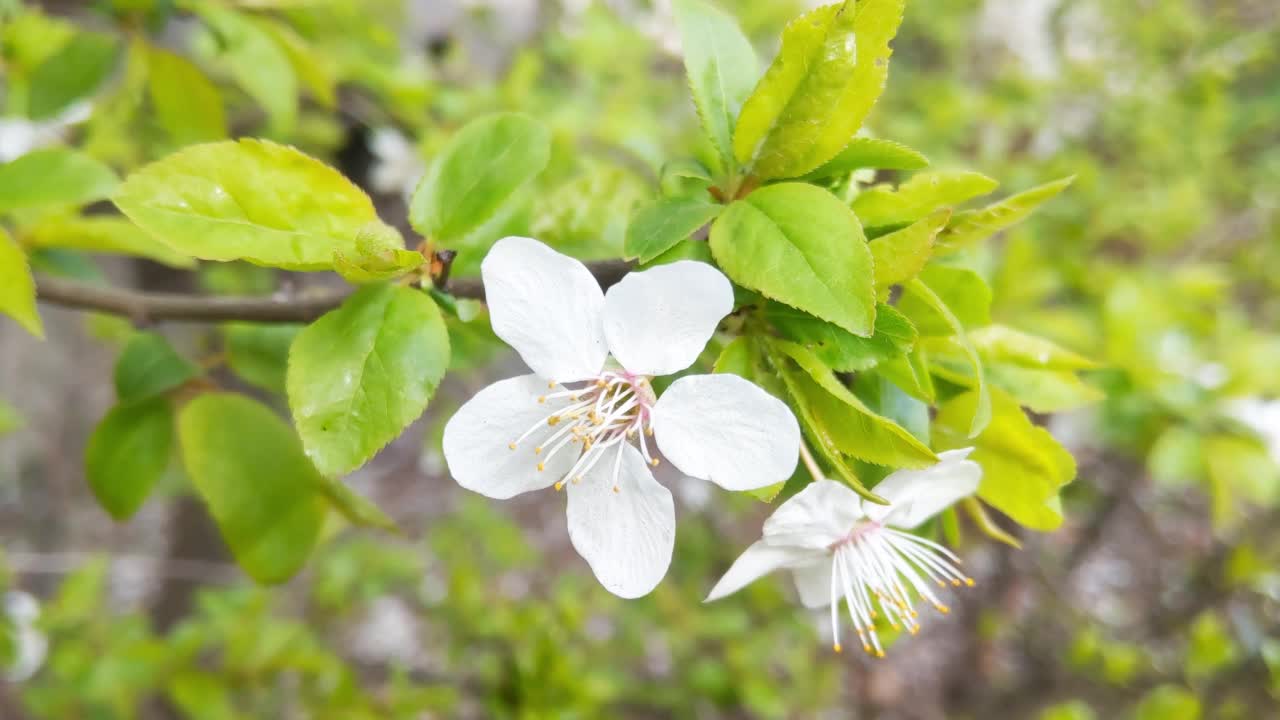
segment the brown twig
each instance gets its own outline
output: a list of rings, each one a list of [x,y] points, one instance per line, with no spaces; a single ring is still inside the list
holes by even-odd
[[[337,307],[351,293],[349,289],[320,291],[289,296],[203,296],[190,294],[147,292],[99,286],[61,278],[41,276],[37,278],[37,295],[40,301],[61,306],[122,316],[141,324],[166,321],[213,322],[241,321],[263,323],[307,323]],[[604,288],[614,285],[631,268],[627,262],[614,260],[588,264],[590,270]],[[470,278],[451,281],[447,290],[458,298],[484,299],[484,290],[480,280]]]

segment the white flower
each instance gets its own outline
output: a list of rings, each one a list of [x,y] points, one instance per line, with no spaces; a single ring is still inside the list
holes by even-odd
[[[1266,446],[1269,454],[1276,463],[1280,465],[1280,400],[1267,401],[1257,397],[1240,397],[1227,402],[1226,413],[1255,432]]]
[[[5,678],[10,682],[22,682],[32,677],[42,665],[47,655],[48,639],[34,626],[40,613],[39,604],[35,598],[28,593],[20,591],[9,591],[4,594],[4,610],[13,632],[13,657],[4,671]]]
[[[650,379],[682,371],[692,365],[733,305],[732,287],[724,275],[706,263],[682,261],[630,274],[604,293],[584,264],[529,238],[507,237],[495,244],[481,267],[494,332],[514,348],[534,373],[497,382],[478,393],[446,425],[443,441],[445,457],[454,478],[465,488],[499,499],[552,486],[567,489],[570,540],[608,591],[627,598],[647,594],[667,572],[674,540],[673,496],[651,474],[658,450],[682,472],[732,490],[754,489],[785,480],[796,466],[800,438],[798,424],[784,403],[741,377],[727,374],[682,376],[658,398]]]
[[[413,143],[398,130],[392,127],[380,127],[372,131],[368,139],[368,147],[374,161],[370,171],[369,181],[372,189],[379,194],[392,195],[398,194],[408,203],[425,171],[425,163]]]
[[[941,452],[939,464],[925,470],[893,472],[874,489],[891,504],[886,506],[865,501],[844,484],[818,479],[779,507],[764,524],[763,536],[740,556],[708,595],[707,602],[725,597],[775,569],[790,568],[802,603],[809,608],[830,607],[834,649],[839,653],[838,598],[844,596],[851,620],[866,652],[883,657],[883,649],[876,632],[876,621],[882,618],[894,629],[904,627],[913,634],[920,628],[914,604],[922,598],[944,614],[949,611],[930,586],[971,586],[974,581],[959,570],[959,559],[942,545],[902,530],[914,528],[957,501],[975,492],[981,477],[981,467],[966,458],[972,449]]]
[[[91,116],[92,106],[86,100],[72,105],[55,117],[45,121],[37,122],[18,117],[0,118],[0,162],[7,163],[28,153],[60,142],[69,127],[87,120]]]

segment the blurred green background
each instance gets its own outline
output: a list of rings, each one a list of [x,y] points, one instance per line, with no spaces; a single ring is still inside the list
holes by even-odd
[[[921,634],[895,643],[884,660],[830,653],[830,642],[779,580],[763,581],[714,606],[699,601],[736,554],[756,537],[769,505],[685,484],[677,494],[680,521],[672,572],[651,596],[627,603],[602,590],[568,545],[555,495],[497,504],[456,489],[437,450],[442,422],[466,396],[515,362],[482,330],[455,346],[454,375],[427,419],[353,479],[406,529],[401,538],[336,527],[302,576],[277,589],[255,589],[238,574],[174,468],[165,495],[126,526],[113,526],[86,490],[79,461],[86,436],[110,399],[101,386],[123,331],[118,321],[50,311],[50,348],[0,326],[0,583],[39,597],[49,656],[31,679],[0,686],[0,718],[781,718],[1000,718],[1177,720],[1275,717],[1280,707],[1280,410],[1266,404],[1280,393],[1280,7],[1273,0],[914,0],[895,44],[888,88],[869,123],[874,132],[920,149],[939,167],[975,167],[1016,191],[1069,174],[1076,183],[1034,218],[985,247],[995,320],[1045,335],[1104,364],[1088,378],[1105,400],[1044,421],[1079,460],[1079,479],[1065,492],[1066,526],[1051,535],[1020,534],[1021,551],[967,533],[961,551],[978,587],[955,594],[950,617],[929,617]],[[554,128],[557,150],[536,194],[510,222],[582,258],[618,256],[630,211],[653,191],[661,161],[692,148],[697,136],[669,7],[663,0],[227,2],[221,28],[195,23],[181,4],[157,0],[23,3],[1,0],[6,115],[35,105],[52,83],[38,69],[80,32],[111,39],[110,53],[78,49],[88,117],[58,130],[58,138],[126,170],[185,143],[147,103],[132,38],[146,36],[211,68],[227,99],[226,131],[287,140],[333,163],[376,195],[382,216],[404,226],[404,192],[452,129],[484,111],[524,110]],[[129,278],[157,290],[181,281],[163,267],[45,250],[40,267],[88,278]],[[767,58],[802,2],[725,0]],[[220,291],[270,291],[272,271],[221,265],[202,270],[198,282]],[[290,328],[252,339],[264,393],[277,383]],[[285,37],[295,53],[281,69],[245,51],[245,22]],[[219,343],[204,328],[181,327],[178,334],[196,354]],[[272,98],[286,76],[307,98],[293,109]]]

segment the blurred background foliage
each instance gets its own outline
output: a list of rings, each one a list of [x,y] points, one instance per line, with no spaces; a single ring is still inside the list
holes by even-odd
[[[0,718],[834,717],[1190,720],[1269,717],[1280,708],[1280,533],[1280,422],[1272,410],[1269,441],[1260,404],[1280,391],[1280,9],[1267,0],[955,0],[909,3],[886,94],[872,115],[873,130],[925,152],[937,167],[978,166],[1014,191],[1073,174],[1073,187],[978,258],[995,293],[993,320],[1048,336],[1104,365],[1087,379],[1106,399],[1093,409],[1054,416],[1049,429],[1078,456],[1080,479],[1065,491],[1067,525],[1051,535],[1020,533],[1021,551],[965,537],[964,552],[979,587],[956,596],[956,613],[893,647],[886,660],[835,656],[781,582],[761,582],[722,604],[700,604],[710,582],[753,537],[768,506],[737,496],[711,508],[697,486],[680,494],[682,520],[671,574],[650,598],[626,603],[605,593],[572,554],[545,499],[496,505],[461,495],[448,480],[436,448],[442,419],[490,374],[484,367],[503,354],[482,318],[453,327],[456,376],[411,443],[401,442],[353,480],[387,506],[406,532],[396,539],[335,527],[303,576],[276,590],[251,587],[220,554],[193,555],[179,472],[171,469],[166,502],[154,503],[127,529],[112,528],[80,481],[59,483],[47,465],[60,453],[76,458],[106,399],[74,384],[91,382],[90,360],[51,368],[71,388],[52,411],[22,387],[21,340],[6,332],[0,404],[0,533],[6,584],[38,595],[50,655],[32,679],[0,688]],[[191,142],[245,134],[282,140],[330,161],[376,195],[381,216],[405,228],[405,196],[435,150],[466,120],[495,109],[528,112],[554,129],[552,167],[501,223],[478,231],[477,244],[518,229],[585,258],[619,256],[629,214],[667,175],[659,163],[698,142],[668,6],[660,0],[477,1],[321,0],[0,2],[5,118],[39,120],[43,143],[68,143],[123,171]],[[225,362],[249,384],[278,394],[290,328],[225,327],[220,340],[193,328],[186,340],[198,355],[226,347]],[[93,224],[129,237],[90,210],[88,215],[41,219],[39,269],[92,280],[132,273],[163,289],[162,270],[77,254],[60,239]],[[129,330],[118,320],[56,316],[55,341],[103,367]],[[801,2],[723,0],[766,55]],[[274,271],[220,264],[200,269],[199,283],[222,292],[272,292]],[[78,421],[61,419],[68,405],[87,405]]]

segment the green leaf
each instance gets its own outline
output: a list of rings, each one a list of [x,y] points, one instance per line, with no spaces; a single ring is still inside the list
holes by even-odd
[[[752,345],[752,340],[746,336],[738,336],[725,345],[713,366],[713,372],[734,374],[749,380],[753,379],[755,372],[755,360]]]
[[[641,263],[639,267],[645,269],[682,260],[692,260],[709,264],[714,264],[714,260],[708,243],[691,239],[687,239],[679,242],[665,252],[646,263]]]
[[[880,236],[869,242],[875,268],[875,285],[882,301],[888,298],[890,286],[904,283],[915,277],[922,271],[932,254],[936,236],[949,220],[952,212],[948,209],[941,209],[902,229]]]
[[[288,134],[296,124],[299,98],[298,80],[289,57],[272,36],[253,22],[252,18],[241,13],[206,2],[195,3],[194,9],[216,35],[219,42],[219,57],[247,94],[264,108],[275,134]]]
[[[647,263],[661,255],[717,217],[723,211],[724,206],[692,198],[666,198],[640,210],[633,216],[627,230],[624,248],[625,255],[630,258],[637,258],[640,263]]]
[[[58,206],[78,206],[108,197],[119,182],[111,169],[86,155],[68,149],[54,148],[32,152],[0,166],[0,214],[18,209]]]
[[[940,249],[948,252],[971,246],[991,236],[1020,222],[1032,213],[1038,206],[1059,194],[1074,181],[1074,175],[1032,188],[980,209],[958,214],[938,239]]]
[[[923,468],[938,462],[937,456],[925,445],[902,426],[870,409],[840,381],[818,356],[798,344],[779,340],[770,340],[771,346],[792,360],[808,375],[808,379],[792,379],[789,385],[798,391],[812,416],[825,431],[832,446],[842,453],[870,463],[895,467]]]
[[[699,195],[705,198],[712,180],[709,170],[696,160],[688,158],[680,158],[666,163],[661,167],[659,175],[659,187],[664,197],[675,197]]]
[[[218,89],[196,65],[180,55],[155,47],[147,47],[149,97],[159,124],[176,146],[221,139],[227,136],[227,127],[222,98]]]
[[[118,400],[123,403],[135,402],[157,396],[176,388],[200,375],[200,369],[177,353],[164,337],[152,332],[138,332],[131,337],[117,361],[114,373],[114,382]]]
[[[273,19],[261,17],[254,17],[255,24],[270,36],[284,53],[299,81],[305,86],[317,103],[326,108],[333,109],[337,104],[336,83],[331,65],[331,57],[316,50],[289,25]]]
[[[118,404],[109,411],[90,436],[85,453],[85,472],[90,487],[100,504],[114,519],[121,521],[130,518],[139,509],[168,467],[173,450],[174,418],[171,403],[164,397],[151,397],[135,402]]]
[[[174,268],[190,269],[195,267],[197,261],[148,236],[141,228],[124,218],[94,215],[43,219],[34,225],[24,229],[24,239],[32,248],[63,248],[95,253],[116,254],[146,258]]]
[[[823,6],[791,22],[784,31],[778,55],[743,107],[733,137],[736,160],[761,179],[802,176],[827,162],[848,145],[883,90],[888,70],[889,44],[902,20],[904,0],[847,0],[841,5]]]
[[[496,217],[517,190],[540,174],[549,162],[551,137],[547,128],[529,116],[513,113],[500,113],[472,121],[454,136],[435,160],[413,195],[409,219],[414,228],[424,236],[446,245],[454,243]]]
[[[758,70],[758,60],[753,48],[738,26],[734,18],[702,0],[676,0],[673,7],[682,42],[684,62],[691,94],[705,133],[717,153],[724,174],[733,179],[737,172],[733,147],[734,124],[743,105],[756,83]]]
[[[0,228],[0,312],[13,318],[25,329],[38,338],[44,338],[43,326],[36,307],[36,289],[26,255],[2,228]]]
[[[836,177],[844,177],[859,169],[916,170],[926,167],[930,164],[924,155],[902,144],[890,140],[867,137],[855,137],[840,153],[819,167],[803,176],[802,180],[813,181]]]
[[[916,330],[905,316],[889,305],[879,305],[877,309],[874,332],[870,338],[857,336],[835,325],[779,303],[770,302],[765,309],[766,316],[784,338],[806,346],[828,366],[839,372],[856,372],[870,369],[880,363],[909,352],[917,338]]]
[[[940,405],[934,424],[935,437],[942,446],[949,448],[975,447],[971,458],[984,468],[978,493],[979,497],[1017,522],[1032,529],[1046,531],[1055,529],[1063,521],[1058,498],[1059,490],[1073,479],[1076,471],[1074,458],[1046,430],[1033,424],[1014,400],[998,391],[991,396],[991,421],[977,438],[969,437],[972,417],[977,413],[981,398],[977,392],[965,392]]]
[[[34,120],[45,120],[53,117],[76,101],[90,95],[114,69],[118,48],[114,39],[109,35],[83,31],[75,35],[69,42],[34,69],[29,79],[28,115]]]
[[[991,395],[987,387],[986,376],[981,359],[973,345],[969,340],[962,322],[943,299],[918,277],[906,286],[908,292],[930,308],[948,325],[960,344],[972,367],[976,385],[974,409],[970,424],[969,437],[977,437],[991,421],[992,413]]]
[[[283,394],[286,390],[286,374],[289,350],[293,341],[304,326],[287,324],[275,324],[265,325],[246,323],[230,323],[223,327],[227,364],[236,374],[249,383],[268,391]]]
[[[845,205],[824,189],[797,183],[786,183],[765,187],[730,205],[712,225],[710,246],[719,265],[732,280],[742,286],[833,323],[854,334],[869,337],[873,331],[876,309],[871,255],[858,221]]]
[[[361,289],[339,307],[301,331],[290,350],[287,384],[290,407],[308,456],[325,477],[337,477],[360,466],[421,415],[450,362],[449,339],[440,309],[423,293],[403,286],[375,285]]]
[[[299,570],[317,542],[328,504],[319,491],[325,481],[305,457],[297,438],[289,426],[266,407],[246,397],[222,392],[199,396],[184,407],[178,417],[178,431],[185,467],[196,489],[209,508],[227,544],[241,567],[259,583],[277,583],[288,579]]]
[[[964,171],[960,172],[933,172],[917,174],[894,190],[882,184],[863,191],[854,199],[853,210],[865,227],[876,227],[912,223],[939,209],[958,205],[975,197],[988,194],[997,187],[998,182],[978,173]]]
[[[877,368],[877,373],[911,396],[930,404],[936,402],[936,393],[930,372],[930,363],[919,344],[904,356],[890,359],[881,363]]]
[[[258,140],[247,139],[191,146],[129,174],[113,198],[117,206],[140,227],[180,252],[206,260],[245,260],[255,264],[293,270],[320,270],[332,267],[334,252],[355,252],[358,235],[371,234],[383,239],[387,247],[399,246],[397,231],[380,223],[371,200],[339,172],[291,147]]]
[[[966,268],[931,265],[919,274],[918,279],[924,282],[940,299],[964,328],[975,328],[989,325],[992,294],[988,285],[977,273]],[[919,295],[910,291],[912,283],[908,282],[904,286],[908,290],[899,300],[898,309],[912,321],[922,336],[947,336],[956,334],[955,325],[931,303]]]
[[[836,447],[829,428],[814,414],[809,398],[814,389],[820,394],[825,392],[801,370],[792,366],[787,357],[769,343],[767,347],[770,361],[782,383],[788,403],[796,415],[803,432],[816,454],[835,472],[835,478],[841,480],[861,496],[878,504],[888,504],[885,500],[867,489],[847,460]]]

